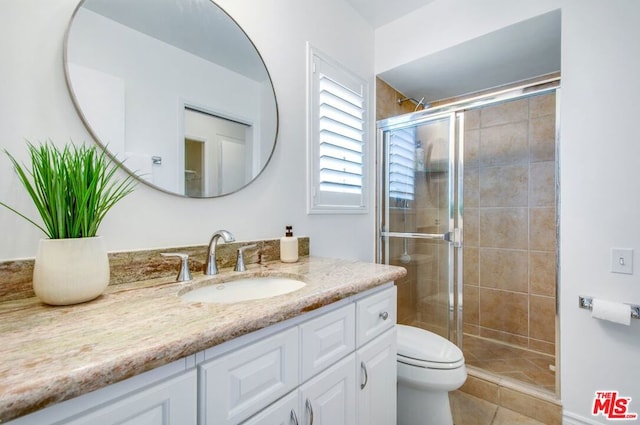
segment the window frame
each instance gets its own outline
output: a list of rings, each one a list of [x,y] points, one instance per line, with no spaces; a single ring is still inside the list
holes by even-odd
[[[308,184],[307,197],[307,214],[366,214],[370,211],[368,205],[369,195],[369,175],[370,171],[369,162],[371,145],[370,140],[370,124],[369,85],[367,80],[357,75],[307,43],[307,148],[308,152],[307,177]],[[320,78],[321,74],[333,82],[350,89],[362,98],[362,168],[360,193],[340,193],[320,190]]]

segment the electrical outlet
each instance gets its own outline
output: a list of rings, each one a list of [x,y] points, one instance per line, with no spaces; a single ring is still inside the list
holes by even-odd
[[[611,272],[616,273],[633,274],[633,249],[613,248],[611,250]]]

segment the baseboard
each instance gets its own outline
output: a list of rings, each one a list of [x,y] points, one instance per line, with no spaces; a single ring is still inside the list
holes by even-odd
[[[591,418],[586,418],[576,414],[569,412],[563,411],[563,425],[602,425],[602,422],[598,422]]]

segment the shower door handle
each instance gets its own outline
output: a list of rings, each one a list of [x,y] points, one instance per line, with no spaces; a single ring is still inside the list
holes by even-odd
[[[400,238],[419,239],[438,240],[442,240],[451,243],[456,247],[462,247],[462,233],[460,228],[454,228],[453,231],[440,234],[419,233],[415,233],[389,232],[384,231],[380,232],[381,237],[395,237]]]
[[[400,238],[421,239],[442,240],[446,240],[446,233],[440,234],[416,233],[389,232],[384,232],[384,231],[379,234],[383,237],[396,237]]]
[[[459,228],[454,228],[453,231],[444,233],[443,241],[444,240],[454,245],[454,247],[461,247],[462,243],[461,232]]]

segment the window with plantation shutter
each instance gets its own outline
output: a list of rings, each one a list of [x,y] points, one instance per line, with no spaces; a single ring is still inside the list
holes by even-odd
[[[415,196],[415,177],[414,173],[415,167],[416,131],[415,127],[401,129],[395,130],[390,133],[388,144],[388,163],[389,197],[398,201],[413,201]]]
[[[310,172],[309,213],[350,212],[366,212],[366,153],[368,136],[367,101],[367,83],[317,52],[310,48],[309,113]]]

